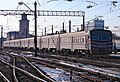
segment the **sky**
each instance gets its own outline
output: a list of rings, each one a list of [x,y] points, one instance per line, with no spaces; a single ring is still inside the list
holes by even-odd
[[[120,27],[116,28],[113,27],[116,26],[120,26],[120,22],[119,24],[120,18],[120,0],[74,0],[70,2],[69,2],[66,0],[36,0],[37,4],[37,9],[40,10],[52,10],[52,11],[56,10],[72,11],[72,10],[76,11],[81,10],[81,11],[85,11],[85,22],[88,22],[90,20],[96,18],[94,17],[102,16],[101,20],[102,19],[105,20],[105,26],[109,26],[109,29],[112,30],[120,30]],[[80,28],[80,26],[78,26],[82,24],[82,17],[56,17],[46,16],[48,17],[43,16],[39,16],[37,19],[38,29],[38,35],[41,35],[42,31],[44,31],[45,26],[46,27],[48,32],[50,32],[51,26],[52,24],[54,27],[54,31],[56,30],[58,31],[62,29],[62,24],[64,21],[65,25],[65,28],[68,32],[68,21],[71,20],[72,22],[72,26],[76,26],[71,28],[74,29]],[[3,36],[6,36],[6,33],[10,31],[19,31],[19,21],[21,18],[21,16],[14,16],[16,15],[9,16],[11,15],[6,16],[0,15],[0,27],[2,24],[3,28]],[[34,10],[34,4],[35,0],[1,0],[0,3],[0,9],[3,10],[19,10],[24,9],[29,10],[26,6],[22,5],[18,5],[18,2],[24,2],[30,9]],[[28,16],[29,21],[30,19],[29,26],[29,33],[32,34],[34,33],[34,17],[32,16]],[[113,4],[112,2],[118,2]],[[89,7],[92,6],[91,8],[86,8]],[[1,33],[1,29],[0,31]]]

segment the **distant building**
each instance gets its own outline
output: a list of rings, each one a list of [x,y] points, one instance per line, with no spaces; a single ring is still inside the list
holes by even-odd
[[[104,29],[104,20],[100,20],[96,19],[98,20],[94,20],[91,22],[87,22],[85,29],[86,30],[99,29]]]
[[[17,31],[10,31],[12,32],[8,32],[7,35],[6,40],[10,40],[19,38],[19,32]]]
[[[29,20],[27,18],[27,14],[22,14],[21,19],[20,21],[19,19],[19,31],[12,31],[7,33],[7,37],[6,40],[16,39],[20,38],[24,38],[31,37],[31,35],[29,35]]]
[[[22,16],[21,20],[18,21],[20,22],[19,29],[19,38],[23,38],[30,37],[29,34],[29,20],[27,18],[27,14],[22,14]]]

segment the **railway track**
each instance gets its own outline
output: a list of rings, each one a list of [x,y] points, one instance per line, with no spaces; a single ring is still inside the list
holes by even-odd
[[[10,82],[4,75],[0,72],[0,82]]]
[[[7,53],[6,53],[8,57],[8,55],[9,54],[9,57],[12,57],[13,58],[12,65],[10,60],[9,59],[10,62],[5,61],[4,57],[3,55],[3,59],[1,56],[0,63],[2,68],[1,69],[0,71],[4,72],[4,71],[5,71],[7,72],[3,74],[5,74],[7,79],[9,79],[9,82],[27,82],[25,81],[30,82],[55,82],[55,80],[45,75],[40,71],[26,59],[22,57],[15,56],[15,55]],[[27,68],[27,67],[31,69],[29,71]],[[25,63],[25,69],[23,68],[24,66]],[[3,71],[2,69],[6,69],[5,70]],[[7,73],[11,72],[10,73],[10,74]],[[3,78],[2,78],[3,80],[5,79]],[[7,76],[8,75],[10,76]]]
[[[112,58],[112,57],[108,59],[103,58],[101,59],[100,57],[99,61],[109,62],[112,63],[116,64],[120,64],[120,58]]]
[[[82,63],[96,66],[101,67],[111,67],[120,68],[120,64],[106,61],[103,59],[105,61],[93,59],[77,58],[73,57],[62,56],[56,55],[39,55],[39,57],[45,58],[49,58],[58,60],[62,60],[76,63]],[[109,60],[108,58],[107,60]],[[117,61],[117,60],[116,59],[116,61]],[[119,60],[118,61],[119,63]]]
[[[9,66],[4,64],[3,61],[7,62],[5,63],[10,63],[12,66],[12,60],[13,58],[7,55],[0,54],[0,70],[3,77],[2,79],[5,81],[12,82],[12,81],[15,82],[14,79],[13,71],[13,67]],[[4,75],[3,76],[3,74],[4,74]]]
[[[106,73],[98,71],[97,72],[95,71],[90,70],[81,68],[82,67],[77,67],[67,63],[66,62],[64,63],[59,62],[60,60],[64,61],[62,60],[67,61],[71,61],[75,63],[78,63],[79,61],[86,64],[90,64],[95,65],[102,67],[110,67],[112,66],[113,68],[113,65],[110,64],[109,66],[109,62],[107,65],[105,61],[105,66],[104,63],[91,61],[86,59],[79,59],[71,57],[70,59],[70,57],[58,56],[45,55],[41,55],[40,54],[41,58],[30,57],[26,57],[30,60],[29,61],[33,62],[37,62],[43,65],[48,66],[54,68],[58,68],[66,70],[69,72],[73,71],[72,72],[72,75],[73,73],[72,78],[74,75],[79,77],[79,76],[85,80],[88,79],[86,80],[97,82],[102,82],[106,81],[110,82],[115,81],[120,81],[120,77],[117,77],[113,75],[110,75],[110,73]],[[96,64],[100,63],[102,64],[98,65]],[[47,59],[47,60],[45,59],[46,57]],[[117,66],[117,65],[115,66],[116,68]]]
[[[120,60],[119,59],[111,58],[107,58],[109,59],[105,58],[101,58],[97,59],[96,58],[92,59],[88,58],[90,59],[84,58],[82,58],[70,56],[69,57],[67,56],[55,55],[51,55],[47,54],[47,55],[39,53],[38,52],[38,57],[49,58],[47,57],[52,58],[59,60],[69,61],[77,63],[75,62],[77,62],[86,64],[93,65],[101,67],[113,67],[120,68],[120,62],[119,64]],[[22,53],[26,54],[26,51],[21,51]],[[31,51],[30,54],[34,55],[33,51],[32,53]],[[16,51],[19,52],[20,52],[20,51]]]
[[[36,76],[39,77],[49,82],[54,82],[55,80],[53,80],[52,78],[50,78],[50,76],[47,76],[42,72],[38,69],[30,62],[27,59],[21,56],[16,56],[19,57],[20,60],[21,60],[20,62],[22,63],[25,63],[21,65],[24,65],[24,66],[21,66],[19,65],[19,62],[16,62],[18,65],[17,67],[19,67],[19,68],[23,69],[29,72],[29,73],[31,73]],[[22,60],[20,58],[22,58]],[[26,64],[25,64],[26,61]],[[31,67],[33,67],[31,68]],[[21,61],[22,61],[22,62]],[[28,64],[28,65],[27,65]],[[22,68],[21,67],[22,67]],[[29,69],[29,70],[28,69]]]
[[[87,79],[91,81],[97,82],[112,81],[120,81],[120,78],[112,76],[111,75],[100,72],[97,72],[89,70],[79,67],[73,66],[70,64],[69,65],[66,63],[62,63],[54,61],[44,59],[40,58],[32,57],[26,57],[29,58],[30,61],[34,61],[39,63],[42,64],[46,65],[51,67],[58,68],[66,70],[70,72],[71,72],[72,70],[73,74],[78,75],[85,79]]]
[[[55,55],[51,55],[47,54],[47,55],[39,53],[38,52],[38,57],[46,58],[50,57],[48,58],[53,58],[59,60],[69,61],[77,63],[76,62],[87,64],[93,65],[101,67],[113,67],[120,68],[120,62],[119,64],[120,60],[119,59],[111,58],[107,58],[109,59],[105,58],[101,58],[97,59],[96,58],[92,59],[89,58],[89,59],[84,58],[74,57],[70,55],[69,57],[67,56]],[[28,52],[24,51],[21,51],[24,55],[25,54]],[[32,53],[31,51],[30,54],[34,55],[33,51]],[[18,50],[17,50],[18,54],[20,51]],[[14,52],[16,53],[16,49]]]

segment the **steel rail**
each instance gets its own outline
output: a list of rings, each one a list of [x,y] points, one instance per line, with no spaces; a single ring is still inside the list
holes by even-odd
[[[13,74],[14,80],[15,82],[19,82],[16,76],[15,71],[15,57],[13,57]]]
[[[4,64],[13,68],[14,66],[15,68],[16,69],[27,75],[34,80],[37,80],[39,82],[48,82],[44,80],[36,76],[35,76],[28,72],[22,69],[12,65],[2,60],[0,60],[0,62],[4,63]]]
[[[113,80],[120,80],[120,78],[113,76],[110,75],[105,73],[104,74],[99,72],[96,72],[91,70],[87,70],[81,67],[76,67],[69,65],[63,64],[58,62],[47,60],[41,58],[33,57],[26,57],[33,60],[34,61],[38,60],[39,63],[42,63],[48,65],[56,67],[54,66],[56,66],[60,68],[60,67],[63,68],[68,69],[69,68],[73,70],[74,71],[79,71],[77,72],[82,71],[84,71],[89,73],[90,74],[97,75],[98,77],[98,75],[105,78]]]
[[[37,68],[31,63],[29,62],[30,61],[25,58],[25,57],[21,57],[32,67],[42,76],[43,76],[44,79],[49,82],[54,82],[56,81],[50,78],[44,74]]]
[[[37,68],[31,63],[28,61],[30,60],[28,60],[24,57],[20,56],[17,54],[11,53],[11,57],[12,56],[23,58],[31,67],[33,67],[40,75],[41,76],[47,81],[50,82],[54,82],[56,81],[52,79],[44,74]],[[13,58],[14,58],[15,57],[13,57]],[[15,61],[14,60],[14,62],[15,62]],[[14,63],[14,65],[15,65],[15,64]]]
[[[1,76],[4,81],[5,82],[11,82],[3,75],[0,71],[0,78]]]

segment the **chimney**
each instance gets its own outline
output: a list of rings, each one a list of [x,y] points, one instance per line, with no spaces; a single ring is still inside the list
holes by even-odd
[[[52,26],[52,35],[53,33],[53,24]]]
[[[71,20],[69,20],[69,34],[71,31]]]
[[[84,28],[82,23],[81,26],[81,31],[84,31]]]
[[[45,36],[46,34],[46,26],[45,28]]]

